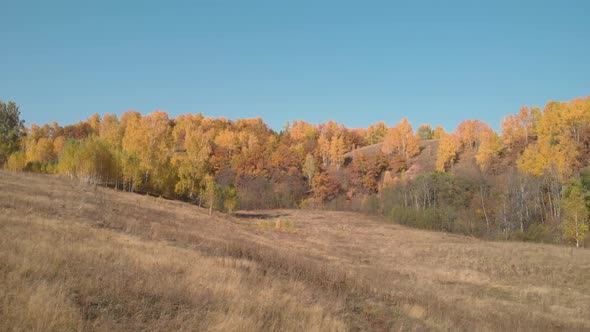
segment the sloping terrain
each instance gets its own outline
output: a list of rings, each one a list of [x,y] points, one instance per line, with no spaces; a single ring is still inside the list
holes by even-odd
[[[345,153],[343,156],[346,160],[346,158],[351,158],[353,157],[353,153],[357,152],[362,154],[366,156],[366,157],[370,157],[378,154],[381,153],[383,143],[377,143],[370,145],[361,147],[354,150],[350,152]]]
[[[537,244],[487,242],[465,237],[409,229],[359,214],[323,211],[287,210],[208,215],[205,210],[189,204],[87,185],[61,177],[0,172],[0,330],[35,331],[96,330],[298,330],[334,331],[347,330],[511,330],[590,330],[590,254],[589,250]]]
[[[430,140],[420,140],[419,143],[420,150],[419,154],[414,157],[410,160],[410,169],[408,169],[408,175],[413,176],[422,173],[426,173],[434,171],[436,168],[436,162],[439,140],[435,139]],[[359,148],[353,151],[344,154],[344,158],[351,161],[354,153],[360,153],[368,158],[379,154],[381,151],[383,143],[375,144]]]
[[[410,167],[407,172],[410,177],[423,173],[428,173],[434,171],[436,168],[436,162],[437,154],[438,150],[439,140],[427,140],[423,141],[420,141],[420,153],[412,159],[410,163]]]

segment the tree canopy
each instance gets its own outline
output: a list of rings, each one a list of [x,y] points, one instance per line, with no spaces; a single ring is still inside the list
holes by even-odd
[[[12,101],[6,103],[0,100],[0,165],[5,163],[11,154],[19,150],[20,146],[20,140],[24,132],[24,120],[20,120],[20,114],[19,107]]]

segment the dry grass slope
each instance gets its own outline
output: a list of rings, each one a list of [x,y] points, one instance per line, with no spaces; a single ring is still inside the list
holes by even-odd
[[[187,204],[90,186],[53,176],[0,172],[0,331],[174,330],[251,331],[434,330],[495,331],[590,330],[590,251],[535,244],[486,242],[464,237],[408,229],[356,214],[318,211],[269,211],[209,217],[205,211]],[[290,229],[258,226],[263,222],[274,225],[277,218],[290,225]]]

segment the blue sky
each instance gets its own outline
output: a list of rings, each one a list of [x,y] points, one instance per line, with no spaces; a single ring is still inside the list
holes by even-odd
[[[281,129],[287,120],[301,119],[316,123],[332,119],[351,127],[363,127],[380,120],[392,125],[405,116],[416,126],[422,123],[440,124],[451,131],[461,120],[479,118],[498,128],[502,116],[516,112],[523,105],[543,105],[550,100],[564,100],[590,95],[590,1],[281,1],[58,1],[0,0],[1,15],[0,34],[0,100],[16,100],[27,124],[57,121],[62,124],[74,123],[96,113],[121,113],[132,108],[146,114],[156,109],[168,111],[172,115],[201,112],[207,115],[231,118],[262,117],[273,129]]]

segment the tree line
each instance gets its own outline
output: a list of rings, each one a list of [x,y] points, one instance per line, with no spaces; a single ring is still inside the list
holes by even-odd
[[[467,234],[489,238],[514,239],[585,245],[588,231],[588,213],[590,206],[590,173],[587,168],[590,151],[590,97],[563,102],[548,102],[544,108],[526,107],[502,119],[501,132],[496,132],[485,122],[470,119],[461,122],[453,132],[447,132],[440,126],[421,125],[415,130],[405,117],[393,128],[380,121],[364,129],[351,129],[333,121],[316,125],[301,121],[289,122],[279,133],[272,130],[260,119],[242,119],[234,121],[191,114],[170,118],[166,112],[158,111],[145,115],[135,111],[124,112],[119,118],[116,114],[95,115],[76,124],[61,126],[57,122],[25,128],[16,104],[0,102],[0,163],[9,169],[62,174],[88,182],[133,192],[146,193],[189,201],[211,209],[223,210],[302,207],[347,209],[386,215],[398,222],[416,227]]]

